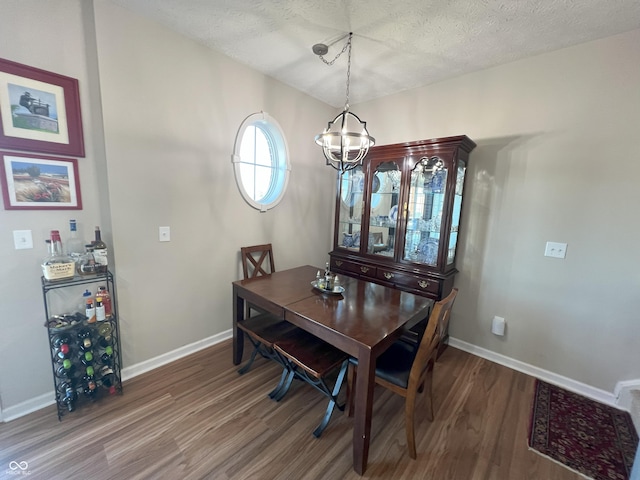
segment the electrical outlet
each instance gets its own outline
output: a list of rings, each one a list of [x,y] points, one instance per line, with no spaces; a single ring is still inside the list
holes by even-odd
[[[170,240],[170,227],[168,226],[163,226],[159,227],[159,241],[162,242],[169,242]]]
[[[567,243],[547,242],[544,255],[548,257],[559,258],[563,259],[566,257]]]
[[[32,234],[31,230],[15,230],[13,232],[15,249],[33,249],[33,243]]]

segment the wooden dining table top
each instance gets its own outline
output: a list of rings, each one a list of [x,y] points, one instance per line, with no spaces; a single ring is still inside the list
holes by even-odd
[[[369,449],[374,386],[375,382],[375,362],[378,356],[400,337],[403,330],[428,317],[433,300],[353,277],[340,276],[340,284],[345,288],[342,294],[325,293],[313,287],[310,283],[315,279],[318,268],[306,265],[260,277],[233,282],[234,302],[234,363],[239,364],[242,358],[242,332],[236,328],[237,321],[241,321],[245,301],[278,315],[295,325],[313,334],[358,359],[358,374],[356,378],[354,409],[353,456],[354,471],[362,475],[366,469]]]

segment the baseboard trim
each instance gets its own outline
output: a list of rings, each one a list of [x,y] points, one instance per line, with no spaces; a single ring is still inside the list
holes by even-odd
[[[629,411],[629,407],[622,402],[627,397],[621,393],[632,389],[631,387],[638,387],[639,381],[619,382],[614,393],[595,388],[577,381],[488,350],[468,343],[450,336],[448,341],[451,346],[493,362],[540,379],[600,402]],[[228,330],[207,338],[179,348],[156,357],[122,369],[122,381],[128,380],[186,356],[224,341],[232,337],[232,330]],[[8,422],[48,406],[54,404],[55,393],[52,391],[3,410],[0,421]]]
[[[632,391],[636,390],[640,390],[640,379],[634,379],[636,380],[622,381],[617,383],[614,392],[617,402],[623,409],[630,410],[632,405],[633,396],[632,395]]]
[[[449,344],[454,347],[472,354],[537,378],[599,402],[622,409],[629,410],[617,404],[615,395],[611,393],[588,385],[537,367],[468,343],[449,336]]]
[[[219,343],[232,337],[232,330],[228,330],[207,338],[179,348],[156,357],[122,369],[122,380],[125,381],[147,372],[204,349]]]
[[[125,381],[191,354],[219,343],[232,337],[232,329],[226,331],[207,338],[179,348],[156,357],[122,369],[122,380]],[[55,393],[53,390],[48,393],[43,394],[18,404],[2,410],[1,422],[8,422],[51,405],[55,404]]]

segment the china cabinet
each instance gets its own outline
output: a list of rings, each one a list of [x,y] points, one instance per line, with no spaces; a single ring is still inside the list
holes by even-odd
[[[476,144],[466,136],[451,137],[372,147],[362,166],[339,174],[335,214],[334,247],[330,255],[332,271],[364,279],[439,300],[452,290],[456,272],[456,249],[460,233],[460,223],[466,171],[470,153]]]

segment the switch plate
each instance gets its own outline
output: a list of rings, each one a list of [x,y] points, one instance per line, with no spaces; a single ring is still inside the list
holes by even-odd
[[[33,247],[32,230],[14,230],[13,232],[15,249],[32,249]]]
[[[547,242],[544,255],[548,257],[559,258],[564,259],[566,255],[567,243]]]
[[[159,227],[159,241],[162,242],[169,242],[170,240],[170,227],[168,226],[163,226]]]

